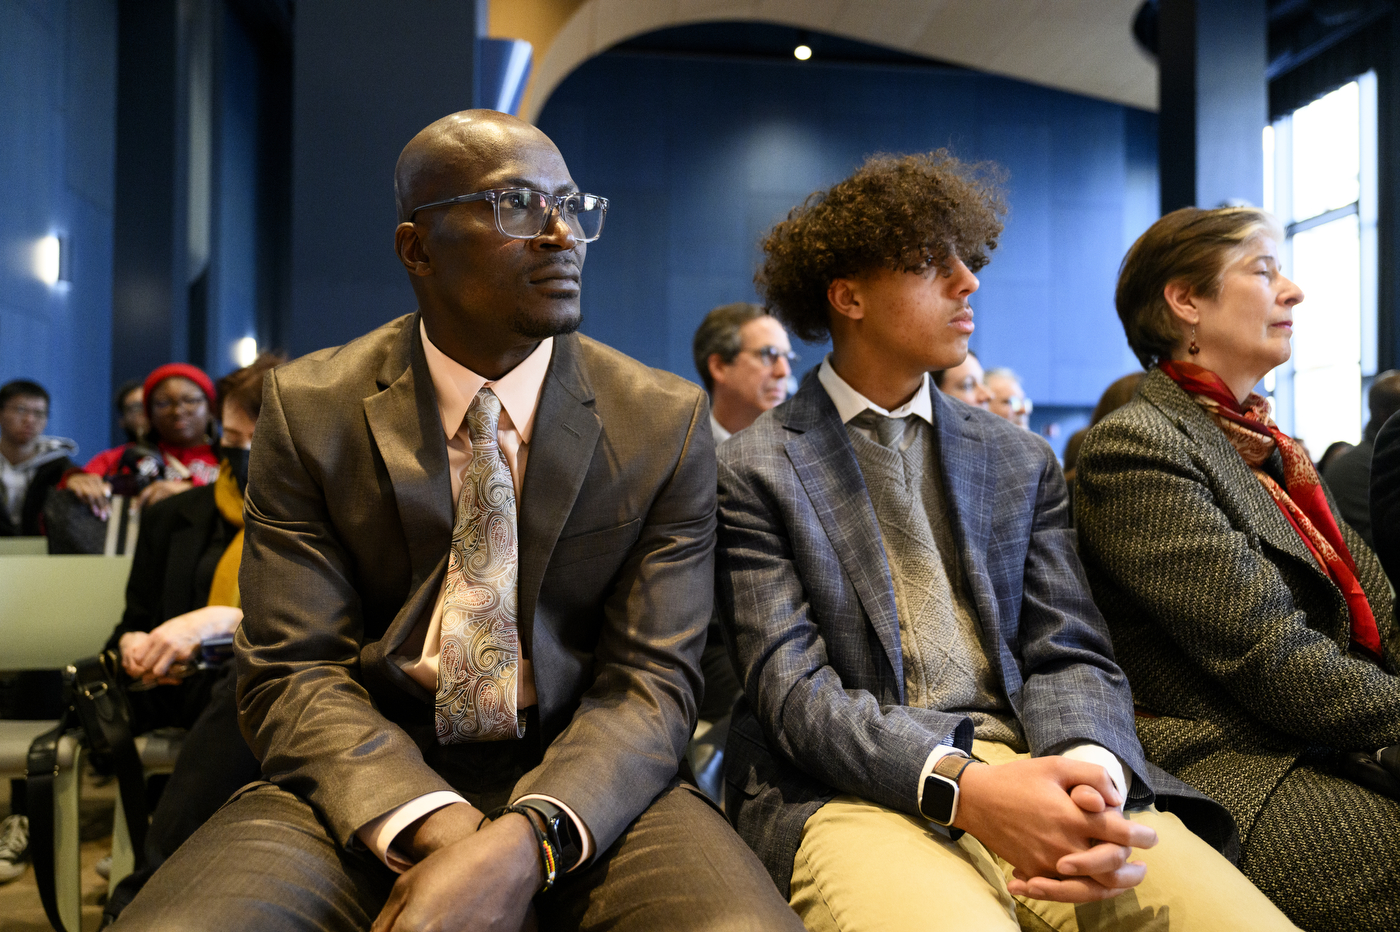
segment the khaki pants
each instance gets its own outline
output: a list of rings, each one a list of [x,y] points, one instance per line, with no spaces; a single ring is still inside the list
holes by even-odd
[[[1174,815],[1153,809],[1129,813],[1130,819],[1152,826],[1160,840],[1154,848],[1133,853],[1148,866],[1142,884],[1108,901],[1078,905],[1011,897],[1005,885],[1014,868],[966,833],[955,843],[923,821],[851,796],[840,796],[825,805],[808,820],[794,863],[790,901],[811,932],[902,932],[906,930],[1057,930],[1063,932],[1098,930],[1292,930],[1296,927],[1226,859],[1187,829]],[[974,753],[994,765],[1023,757],[1004,745],[978,741]]]

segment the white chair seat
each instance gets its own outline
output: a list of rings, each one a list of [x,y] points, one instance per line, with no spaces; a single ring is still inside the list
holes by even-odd
[[[147,774],[173,771],[185,734],[184,729],[168,728],[137,736],[135,742],[138,755]]]
[[[58,724],[56,720],[0,720],[0,777],[17,777],[25,775],[28,751],[33,740],[41,734],[50,730]]]

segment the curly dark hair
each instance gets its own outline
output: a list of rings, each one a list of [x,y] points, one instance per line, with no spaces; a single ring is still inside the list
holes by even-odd
[[[802,340],[818,343],[829,334],[828,286],[834,279],[882,268],[898,271],[920,271],[935,265],[946,272],[950,256],[957,256],[974,272],[985,266],[1003,228],[1006,206],[1000,188],[1006,173],[991,162],[965,163],[941,148],[931,153],[899,156],[880,154],[870,157],[854,174],[827,190],[815,192],[771,229],[761,245],[766,258],[755,275],[755,284],[768,309]]]

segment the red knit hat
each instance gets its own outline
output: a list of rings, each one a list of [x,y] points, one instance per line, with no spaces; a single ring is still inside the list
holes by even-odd
[[[179,377],[187,379],[197,385],[206,397],[210,411],[213,412],[216,406],[216,397],[215,386],[207,374],[197,367],[184,363],[168,363],[157,368],[148,375],[143,384],[143,403],[148,418],[151,418],[151,397],[154,390],[161,382],[173,377]]]

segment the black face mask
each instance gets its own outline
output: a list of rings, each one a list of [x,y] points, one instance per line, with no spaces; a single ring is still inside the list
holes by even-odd
[[[250,449],[222,447],[221,452],[222,456],[229,464],[232,473],[237,483],[240,493],[246,494],[246,489],[248,480]]]

